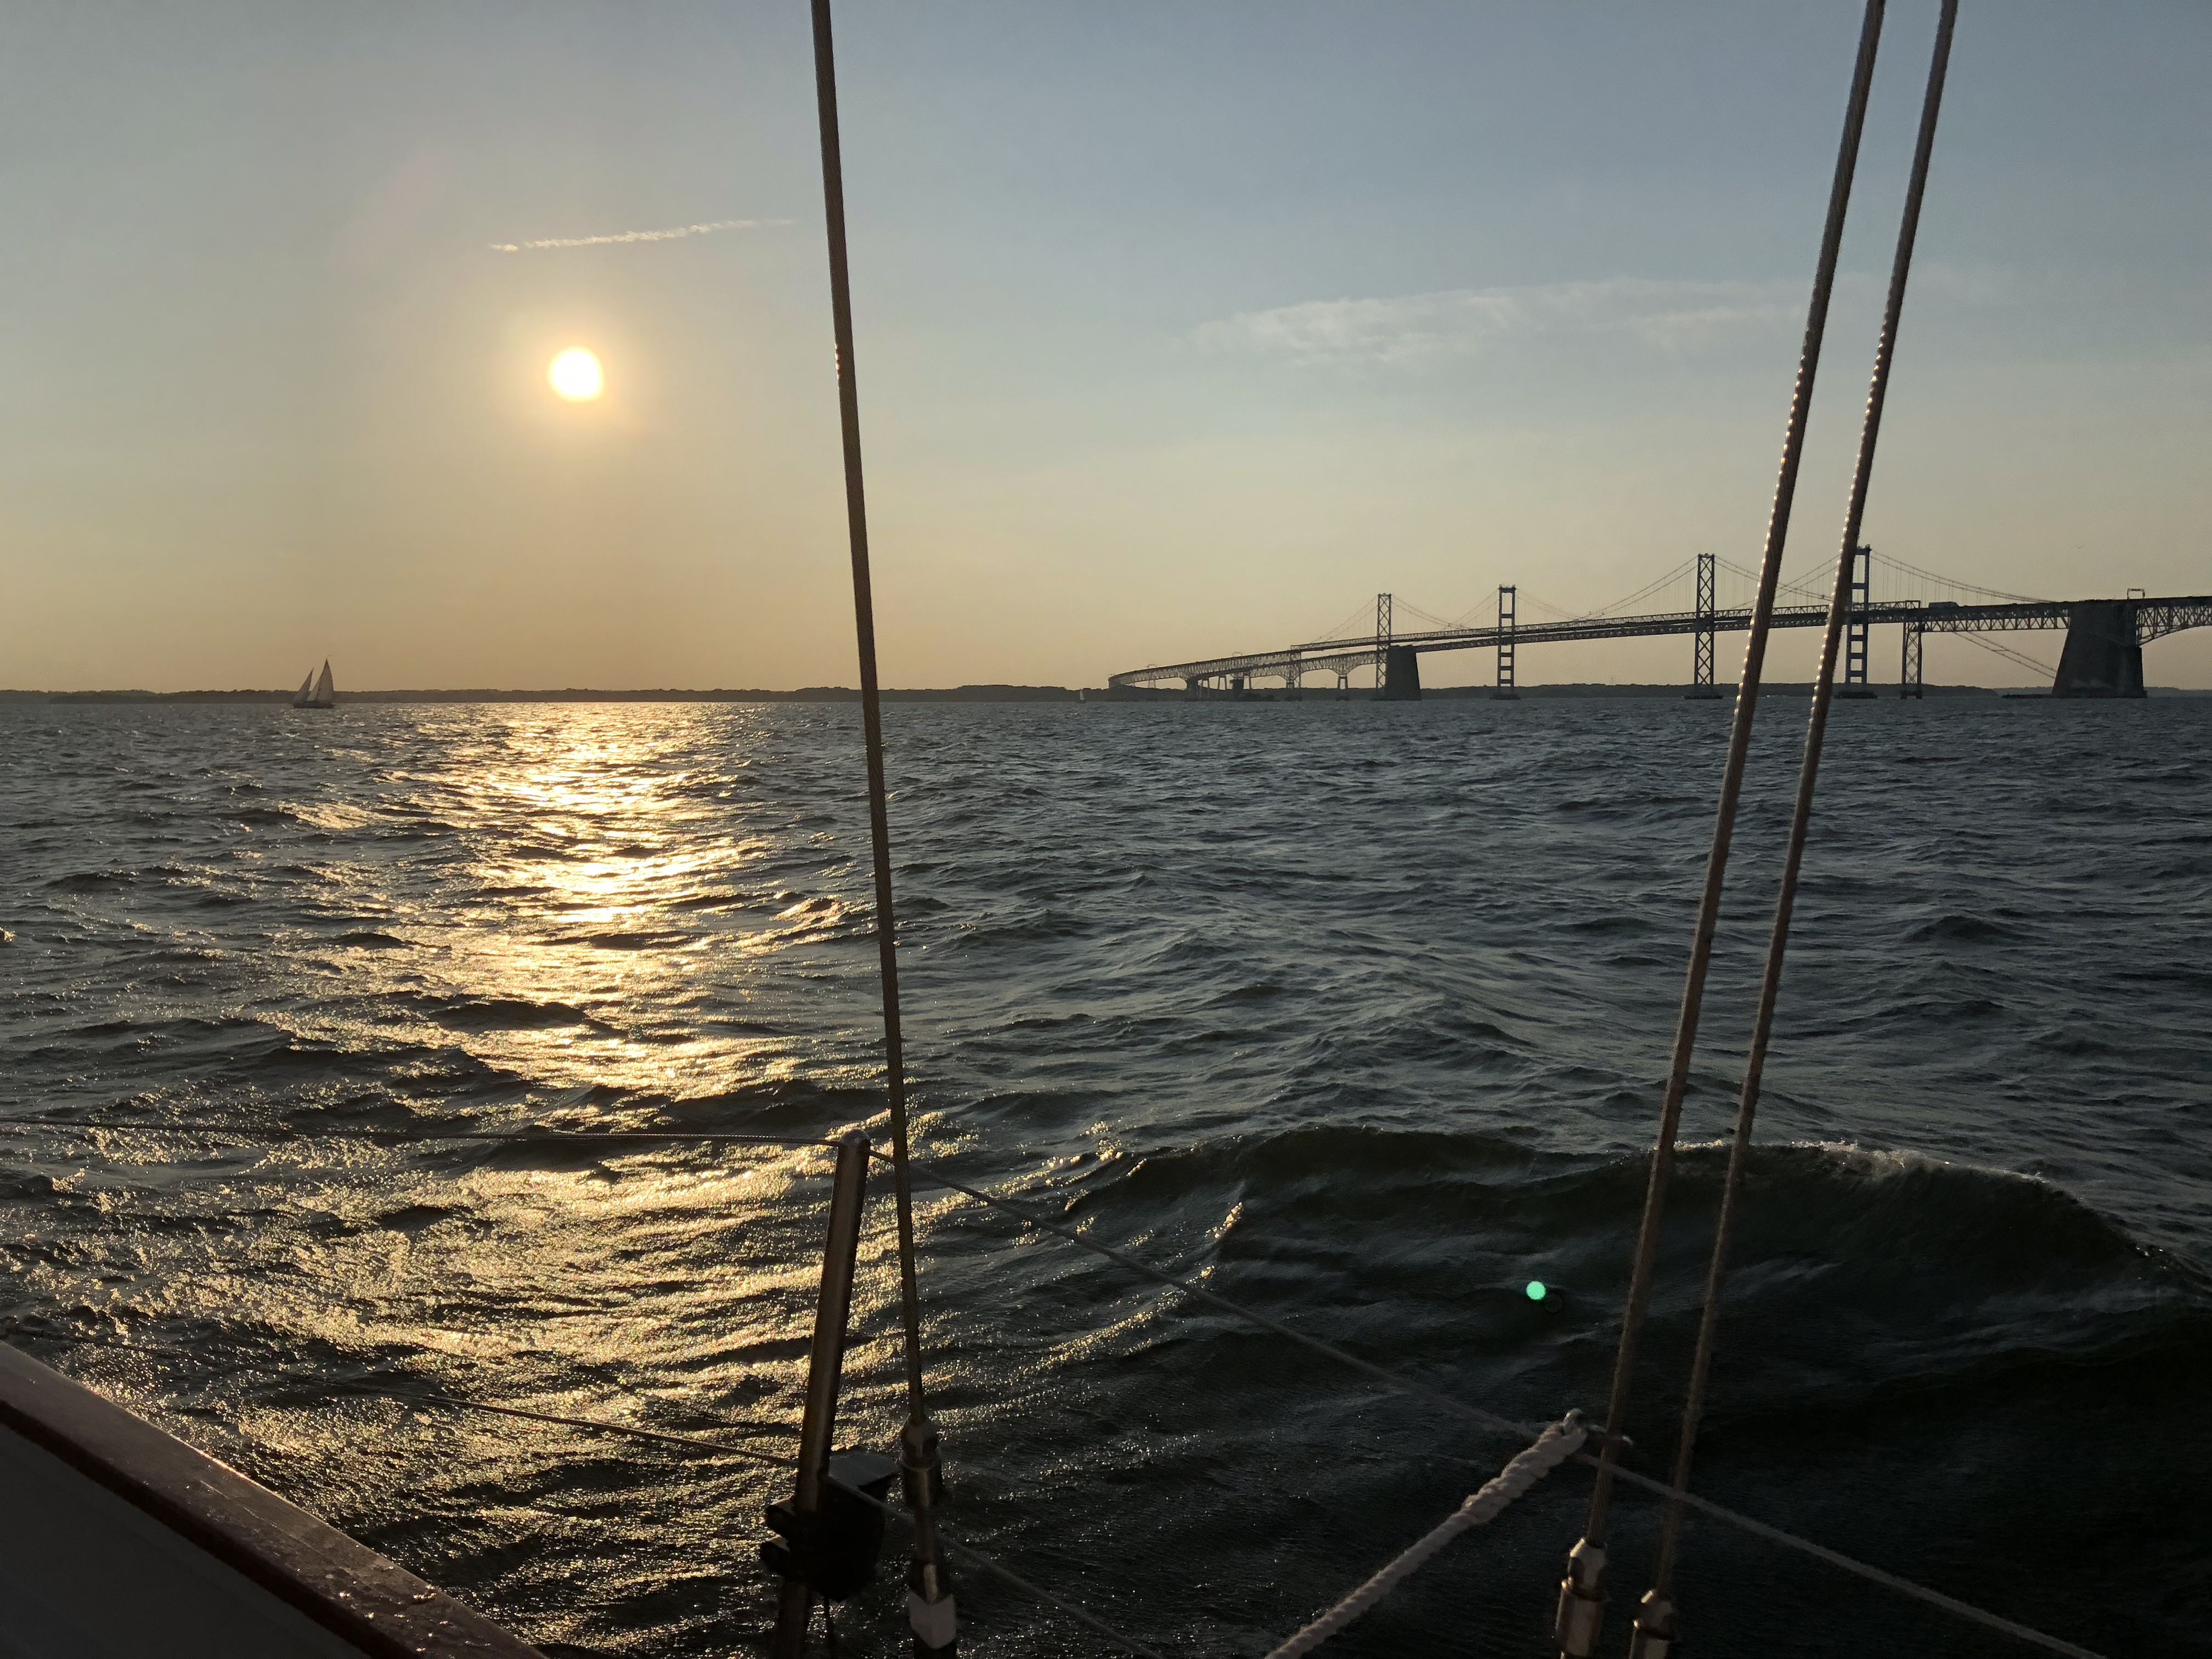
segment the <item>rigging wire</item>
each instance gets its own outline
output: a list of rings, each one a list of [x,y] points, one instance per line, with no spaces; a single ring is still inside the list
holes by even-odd
[[[886,1092],[892,1139],[908,1422],[926,1422],[909,1160],[909,1142],[884,756],[858,395],[839,119],[830,0],[813,0],[811,10],[826,233],[856,642],[864,733],[875,915],[884,1041]]]
[[[1627,1413],[1638,1344],[1647,1309],[1683,1101],[1694,1049],[1771,625],[1775,586],[1778,580],[1882,21],[1885,0],[1867,1],[1808,309],[1796,385],[1791,402],[1762,567],[1733,717],[1708,861],[1625,1305],[1605,1422],[1608,1436],[1620,1433]],[[1617,1458],[1613,1441],[1607,1440],[1600,1451],[1582,1549],[1602,1550]],[[1578,1575],[1569,1579],[1570,1595],[1584,1607],[1601,1605],[1600,1587],[1584,1583]]]
[[[898,1442],[902,1487],[913,1531],[908,1606],[917,1652],[935,1654],[954,1646],[955,1609],[934,1522],[940,1478],[939,1434],[927,1414],[921,1351],[921,1312],[910,1166],[910,1142],[897,963],[893,877],[861,442],[838,105],[830,0],[811,0],[811,16],[857,654],[860,682],[884,1053],[886,1101],[891,1131],[907,1418]],[[787,1591],[809,1594],[793,1581]],[[803,1646],[804,1617],[796,1633]]]
[[[1694,1352],[1680,1417],[1671,1486],[1677,1495],[1688,1486],[1699,1420],[1704,1411],[1738,1197],[1753,1131],[1813,810],[1838,656],[1851,605],[1857,551],[1946,78],[1957,15],[1957,0],[1942,0],[1910,175],[1850,491],[1772,924],[1723,1183]],[[1638,1631],[1671,1644],[1674,1632],[1671,1595],[1683,1512],[1678,1495],[1665,1504],[1651,1589]]]

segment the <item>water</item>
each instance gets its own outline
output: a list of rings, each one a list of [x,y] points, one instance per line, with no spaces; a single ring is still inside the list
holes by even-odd
[[[878,1047],[855,711],[847,706],[15,707],[0,711],[6,1115],[57,1112],[143,1127],[100,1134],[18,1125],[0,1134],[8,1298],[16,1337],[562,1654],[723,1655],[757,1639],[768,1600],[752,1553],[774,1472],[550,1427],[346,1395],[366,1380],[689,1431],[793,1423],[825,1188],[813,1154],[380,1146],[327,1131],[564,1124],[823,1133],[866,1116]],[[1601,1402],[1727,715],[1711,704],[911,705],[889,712],[918,1133],[930,1156],[1328,1338],[1518,1419]],[[2096,705],[1985,701],[1839,705],[1698,1472],[1709,1496],[2117,1656],[2203,1652],[2212,1596],[2203,1390],[2212,1355],[2212,699]],[[1176,1653],[1257,1654],[1448,1510],[1509,1449],[937,1189],[922,1196],[929,1356],[952,1460],[954,1531]],[[1704,1524],[1690,1531],[1680,1596],[1701,1654],[2024,1652],[1756,1541]],[[1587,1485],[1570,1472],[1447,1554],[1333,1653],[1537,1655]],[[1688,1124],[1707,1143],[1726,1122],[1803,703],[1769,706]],[[1686,1161],[1633,1429],[1663,1466],[1718,1171],[1710,1144]],[[881,1445],[899,1410],[885,1205],[872,1206],[848,1431]],[[960,1588],[971,1655],[1095,1654],[1097,1638],[970,1572]],[[898,1652],[895,1571],[839,1621],[854,1652]],[[1652,1513],[1632,1496],[1619,1512],[1620,1600],[1641,1593]],[[67,1343],[119,1334],[161,1354]]]

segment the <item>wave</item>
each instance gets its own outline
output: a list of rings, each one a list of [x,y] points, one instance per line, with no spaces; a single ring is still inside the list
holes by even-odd
[[[1843,1143],[1794,1143],[1754,1148],[1741,1190],[1724,1325],[1740,1334],[1730,1359],[1737,1403],[1867,1397],[1892,1384],[1963,1386],[1996,1367],[2099,1362],[2154,1340],[2212,1341],[2212,1298],[2191,1269],[2159,1255],[2059,1187],[2031,1176]],[[1603,1340],[1618,1313],[1650,1158],[1556,1151],[1511,1133],[1315,1127],[1109,1158],[1080,1173],[1068,1195],[1073,1215],[1115,1236],[1163,1231],[1198,1250],[1218,1284],[1336,1310],[1386,1310],[1394,1346],[1434,1343],[1480,1370],[1486,1348]],[[1694,1327],[1726,1154],[1718,1143],[1682,1148],[1662,1238],[1649,1340],[1655,1371],[1679,1365]],[[1534,1316],[1522,1291],[1533,1279],[1552,1289]]]

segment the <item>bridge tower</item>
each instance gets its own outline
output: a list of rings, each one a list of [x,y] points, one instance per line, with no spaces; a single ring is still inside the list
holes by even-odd
[[[1499,585],[1498,607],[1498,626],[1496,683],[1493,697],[1499,700],[1517,700],[1515,671],[1515,655],[1517,600],[1517,589],[1515,586]]]
[[[1876,696],[1868,679],[1869,623],[1867,611],[1870,600],[1871,547],[1863,544],[1853,550],[1845,634],[1844,671],[1843,684],[1833,695],[1846,699],[1868,699]]]
[[[1905,623],[1902,629],[1903,647],[1899,697],[1919,700],[1923,697],[1923,678],[1925,623],[1924,619]]]
[[[1376,693],[1380,696],[1386,684],[1387,665],[1393,631],[1393,595],[1386,592],[1376,595],[1374,664]]]
[[[1693,631],[1693,679],[1686,697],[1694,700],[1717,699],[1723,695],[1715,683],[1715,662],[1717,597],[1717,555],[1709,550],[1698,553],[1696,564],[1695,628]]]

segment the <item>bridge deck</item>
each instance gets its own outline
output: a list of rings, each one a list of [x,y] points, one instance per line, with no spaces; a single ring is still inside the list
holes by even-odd
[[[1692,611],[1525,623],[1509,629],[1493,626],[1308,642],[1273,650],[1127,671],[1110,677],[1110,687],[1188,682],[1224,676],[1265,676],[1345,672],[1373,664],[1384,645],[1424,653],[1494,647],[1507,639],[1518,645],[1748,629],[1753,611],[1747,607],[1704,613]],[[2076,603],[2117,604],[2133,610],[2139,642],[2189,628],[2212,625],[2212,595],[2094,601],[2045,601],[1972,604],[1877,602],[1853,611],[1869,624],[1900,624],[1933,633],[1966,633],[2066,629]],[[1776,606],[1771,621],[1777,629],[1826,626],[1826,605]]]

